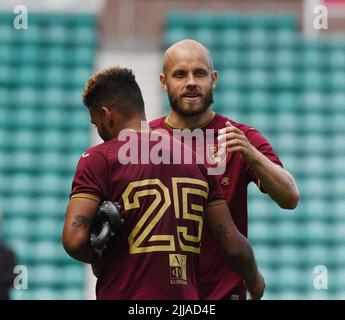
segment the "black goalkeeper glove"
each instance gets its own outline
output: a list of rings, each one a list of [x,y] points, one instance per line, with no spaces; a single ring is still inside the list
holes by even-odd
[[[123,222],[123,220],[121,217],[121,209],[120,204],[109,201],[103,201],[99,207],[91,229],[90,238],[90,243],[92,247],[98,250],[102,250],[106,248],[106,245],[111,237],[113,237]]]

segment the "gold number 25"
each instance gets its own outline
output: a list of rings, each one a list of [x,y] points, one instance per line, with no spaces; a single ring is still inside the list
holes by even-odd
[[[174,235],[149,235],[166,212],[172,203],[169,188],[159,179],[148,179],[129,183],[122,196],[125,210],[127,211],[140,208],[140,198],[151,196],[155,198],[134,227],[128,238],[130,254],[145,253],[159,251],[175,251],[175,242]],[[177,236],[180,248],[184,251],[196,253],[200,253],[200,246],[203,224],[203,206],[196,204],[191,204],[191,209],[200,213],[199,215],[188,212],[188,195],[198,196],[207,199],[208,195],[208,186],[207,182],[197,179],[178,177],[172,178],[173,202],[176,219],[194,220],[198,225],[198,231],[197,235],[189,235],[187,226],[177,226]],[[166,244],[155,244],[143,246],[142,243],[146,240],[150,243],[158,241]],[[145,224],[154,212],[156,212],[150,223]],[[182,202],[182,208],[179,207]]]

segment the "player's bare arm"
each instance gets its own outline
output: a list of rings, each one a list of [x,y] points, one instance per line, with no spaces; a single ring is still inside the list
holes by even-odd
[[[72,198],[69,202],[66,212],[65,222],[63,231],[62,242],[67,253],[72,257],[82,262],[89,263],[95,262],[99,256],[95,249],[90,246],[89,239],[91,227],[99,206],[97,201],[85,198]]]
[[[227,205],[225,203],[207,207],[206,221],[206,225],[218,243],[226,259],[228,265],[233,271],[237,273],[245,280],[247,288],[251,295],[252,299],[260,299],[263,295],[265,284],[264,280],[257,266],[252,248],[247,240],[237,229],[233,221]]]
[[[260,181],[261,185],[270,196],[281,208],[288,209],[294,209],[297,205],[300,195],[295,182],[291,174],[281,167],[271,161],[251,144],[244,133],[239,129],[228,122],[226,127],[221,130],[218,141],[225,144],[228,152],[239,152],[247,164],[252,167]]]

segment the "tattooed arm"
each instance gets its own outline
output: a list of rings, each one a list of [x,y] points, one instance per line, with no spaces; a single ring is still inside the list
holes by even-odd
[[[66,213],[65,221],[62,239],[63,246],[68,254],[72,257],[80,261],[87,263],[92,263],[96,261],[98,257],[97,252],[89,245],[89,237],[92,223],[97,211],[99,204],[97,201],[84,198],[74,198],[69,201]]]
[[[224,254],[227,263],[230,268],[241,276],[245,280],[247,287],[253,299],[259,299],[262,297],[265,285],[263,278],[257,267],[253,251],[248,241],[237,229],[233,221],[227,205],[224,203],[213,206],[209,206],[207,209],[206,218],[206,226],[213,235]]]

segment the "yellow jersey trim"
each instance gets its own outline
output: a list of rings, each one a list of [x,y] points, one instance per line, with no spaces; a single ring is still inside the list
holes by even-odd
[[[204,123],[200,126],[192,128],[188,128],[189,129],[193,130],[194,129],[199,128],[201,129],[207,126],[214,118],[216,114],[216,113],[212,111],[211,113],[211,117]],[[171,129],[181,129],[179,130],[187,129],[185,128],[180,128],[173,125],[170,121],[169,117],[168,115],[165,119],[165,124]]]
[[[214,200],[208,203],[207,206],[207,207],[216,206],[227,202],[223,199],[217,199],[219,200]]]
[[[77,194],[73,194],[70,198],[70,199],[79,198],[84,198],[88,199],[93,200],[99,203],[101,202],[101,199],[97,196],[92,194],[82,193],[75,193]]]

